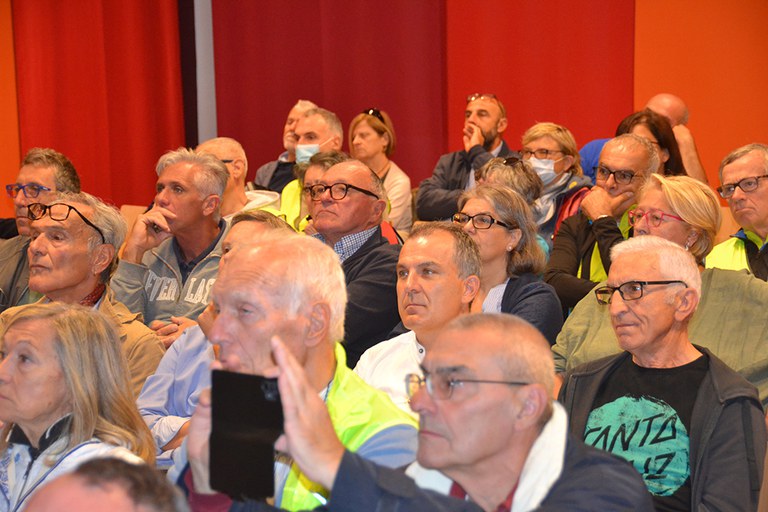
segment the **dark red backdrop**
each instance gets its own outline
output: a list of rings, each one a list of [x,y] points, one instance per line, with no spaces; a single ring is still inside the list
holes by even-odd
[[[507,105],[510,121],[506,139],[515,148],[523,131],[534,122],[549,120],[570,126],[580,143],[613,133],[617,121],[632,110],[634,2],[598,2],[583,0],[550,0],[535,2],[432,0],[291,0],[250,2],[213,0],[213,13],[219,134],[241,139],[248,153],[252,170],[281,153],[281,129],[288,110],[298,98],[310,99],[338,114],[346,128],[353,115],[373,105],[391,113],[400,143],[394,158],[416,185],[429,174],[440,153],[459,148],[465,94],[475,91],[496,92]],[[38,0],[13,3],[20,103],[21,149],[47,144],[69,154],[83,175],[85,189],[116,203],[147,203],[151,198],[154,181],[153,166],[161,153],[184,143],[176,1],[124,2]]]

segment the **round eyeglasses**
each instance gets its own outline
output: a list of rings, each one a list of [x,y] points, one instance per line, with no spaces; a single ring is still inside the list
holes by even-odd
[[[612,170],[604,165],[600,165],[594,168],[596,178],[603,181],[607,181],[612,174],[616,183],[621,184],[629,184],[636,176],[635,172],[630,170]]]
[[[490,229],[493,224],[496,224],[507,229],[516,229],[516,228],[494,218],[488,214],[478,214],[471,216],[464,213],[457,213],[453,215],[452,220],[455,224],[464,225],[471,220],[474,227],[481,230]]]
[[[618,291],[623,301],[630,301],[639,299],[643,297],[645,287],[651,285],[667,285],[678,284],[688,287],[684,281],[676,280],[662,280],[660,281],[630,281],[622,284],[617,287],[608,286],[608,285],[600,287],[594,290],[595,295],[598,303],[602,305],[606,305],[610,304],[614,293]]]
[[[304,192],[309,194],[312,200],[319,200],[325,191],[329,189],[330,197],[334,200],[342,200],[347,196],[349,189],[351,189],[372,197],[379,199],[379,196],[370,191],[350,184],[342,183],[335,183],[330,185],[318,184],[304,187]]]
[[[732,197],[737,187],[741,189],[744,192],[751,192],[757,189],[759,184],[759,180],[768,178],[768,174],[764,175],[744,178],[735,183],[724,184],[716,189],[723,199],[728,199]]]
[[[645,217],[647,222],[654,227],[659,227],[666,218],[673,219],[678,221],[685,222],[682,218],[676,215],[670,214],[657,209],[650,209],[646,211],[637,208],[630,211],[628,215],[630,225],[635,226],[641,219]]]
[[[459,387],[466,383],[495,384],[500,384],[512,386],[523,386],[531,384],[527,382],[471,379],[460,379],[439,373],[431,374],[425,372],[425,377],[412,373],[407,374],[405,378],[406,393],[410,399],[420,390],[422,386],[426,386],[427,393],[433,398],[439,400],[446,400],[451,398],[454,388]]]

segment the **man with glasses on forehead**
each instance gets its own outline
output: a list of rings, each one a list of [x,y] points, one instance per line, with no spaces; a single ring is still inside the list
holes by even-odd
[[[464,150],[445,154],[440,157],[431,177],[424,180],[420,185],[416,204],[418,220],[438,220],[449,219],[457,210],[457,202],[462,192],[475,186],[474,171],[478,170],[492,158],[499,157],[520,156],[509,148],[501,138],[508,125],[505,108],[499,99],[493,94],[474,93],[468,96],[463,131]]]
[[[610,251],[613,246],[629,237],[631,232],[628,213],[637,200],[636,195],[649,176],[659,168],[658,154],[648,140],[633,134],[625,134],[610,140],[604,146],[596,172],[596,185],[582,201],[579,213],[570,217],[563,222],[554,242],[544,277],[545,281],[554,287],[565,310],[574,307],[597,283],[605,280],[610,267]]]
[[[569,415],[571,433],[584,439],[586,443],[629,460],[642,475],[658,510],[756,510],[766,447],[766,435],[762,409],[756,388],[705,348],[693,344],[688,335],[688,324],[699,303],[701,284],[700,272],[693,256],[680,245],[648,234],[622,243],[612,249],[613,262],[606,285],[595,289],[596,300],[609,309],[612,325],[622,353],[582,365],[566,374],[559,398]]]
[[[55,198],[57,192],[80,192],[80,182],[79,177],[73,165],[66,156],[52,149],[44,148],[33,148],[25,155],[15,183],[6,184],[6,192],[14,203],[16,228],[19,235],[7,240],[0,240],[0,311],[12,306],[33,302],[40,297],[29,294],[28,285],[28,270],[27,251],[29,244],[29,220],[27,216],[27,208],[29,204],[37,202],[47,203]]]
[[[383,468],[345,450],[333,432],[324,405],[310,387],[305,374],[282,343],[273,339],[273,353],[279,367],[279,383],[285,419],[285,435],[277,444],[277,449],[286,449],[308,476],[333,491],[326,507],[317,510],[345,511],[372,510],[423,511],[435,510],[470,511],[553,511],[574,510],[651,511],[651,502],[637,473],[625,462],[587,446],[568,433],[568,421],[562,406],[552,400],[553,362],[548,343],[534,326],[510,314],[473,314],[451,320],[422,362],[422,375],[409,375],[403,383],[411,396],[411,405],[420,416],[418,458],[406,471]]]
[[[304,180],[304,197],[316,234],[312,235],[333,249],[339,256],[344,271],[348,294],[347,316],[345,322],[344,345],[347,351],[347,363],[353,368],[363,352],[380,341],[387,339],[389,334],[399,321],[397,302],[395,272],[400,246],[390,244],[382,234],[380,226],[386,205],[386,195],[380,178],[364,164],[356,160],[349,160],[334,165],[328,169],[318,165],[311,165],[307,170]]]
[[[716,245],[706,259],[706,267],[736,270],[746,269],[761,280],[768,280],[768,181],[768,145],[755,143],[738,148],[725,157],[720,166],[719,171],[721,186],[717,188],[721,196],[726,199],[734,218],[742,228],[728,240]]]
[[[114,207],[108,206],[95,197],[85,193],[73,194],[62,194],[48,203],[30,203],[27,208],[31,241],[28,251],[29,265],[29,289],[43,296],[43,301],[52,301],[93,307],[115,322],[121,339],[121,347],[127,361],[133,393],[137,397],[146,379],[155,371],[164,353],[164,349],[156,334],[142,323],[142,316],[132,313],[116,299],[108,284],[112,273],[117,265],[117,251],[125,238],[126,228],[125,221]]]

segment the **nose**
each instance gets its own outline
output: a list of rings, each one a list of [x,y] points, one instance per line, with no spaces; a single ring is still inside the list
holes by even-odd
[[[30,202],[22,190],[19,190],[16,195],[13,199],[13,201],[16,207],[24,207],[31,203]]]
[[[435,403],[432,397],[427,393],[426,386],[422,385],[419,389],[410,399],[410,406],[413,411],[421,415],[434,409]]]
[[[741,189],[742,188],[738,186],[734,188],[734,191],[729,201],[738,201],[744,199],[746,195],[744,191]]]
[[[648,220],[648,215],[647,213],[640,217],[635,217],[634,231],[636,235],[639,234],[646,234],[650,233],[651,226]]]
[[[155,199],[155,203],[162,207],[166,207],[169,203],[168,196],[169,193],[167,187],[166,187],[156,193]]]
[[[220,346],[223,352],[229,344],[230,340],[227,334],[228,314],[223,311],[219,311],[214,315],[215,317],[210,330],[209,336],[212,343]]]
[[[463,231],[469,234],[471,234],[475,233],[476,229],[473,223],[473,219],[469,218],[461,227]]]
[[[612,316],[619,316],[625,312],[627,308],[626,303],[617,289],[616,289],[611,297],[611,301],[609,305],[609,311]]]
[[[9,374],[10,366],[9,362],[11,358],[7,354],[5,358],[0,359],[0,384],[8,383],[8,378]]]
[[[28,255],[30,259],[34,256],[38,256],[44,254],[46,249],[46,244],[44,241],[44,236],[42,235],[32,237],[30,244],[28,248]]]

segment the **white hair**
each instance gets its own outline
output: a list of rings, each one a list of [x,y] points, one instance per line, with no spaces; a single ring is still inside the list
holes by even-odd
[[[347,297],[345,276],[337,254],[327,245],[312,237],[295,234],[288,234],[281,232],[268,232],[261,235],[248,247],[258,251],[269,250],[281,255],[279,259],[266,259],[262,264],[279,285],[277,292],[284,298],[288,314],[296,315],[303,305],[317,301],[327,304],[330,309],[330,324],[329,331],[332,341],[341,341],[344,336],[344,326]]]
[[[611,260],[615,261],[618,257],[626,255],[635,255],[638,260],[654,255],[658,258],[659,269],[665,279],[680,280],[686,283],[687,287],[694,289],[699,297],[701,296],[701,275],[697,264],[693,255],[678,244],[653,235],[644,235],[646,236],[635,237],[614,246],[611,250]]]

